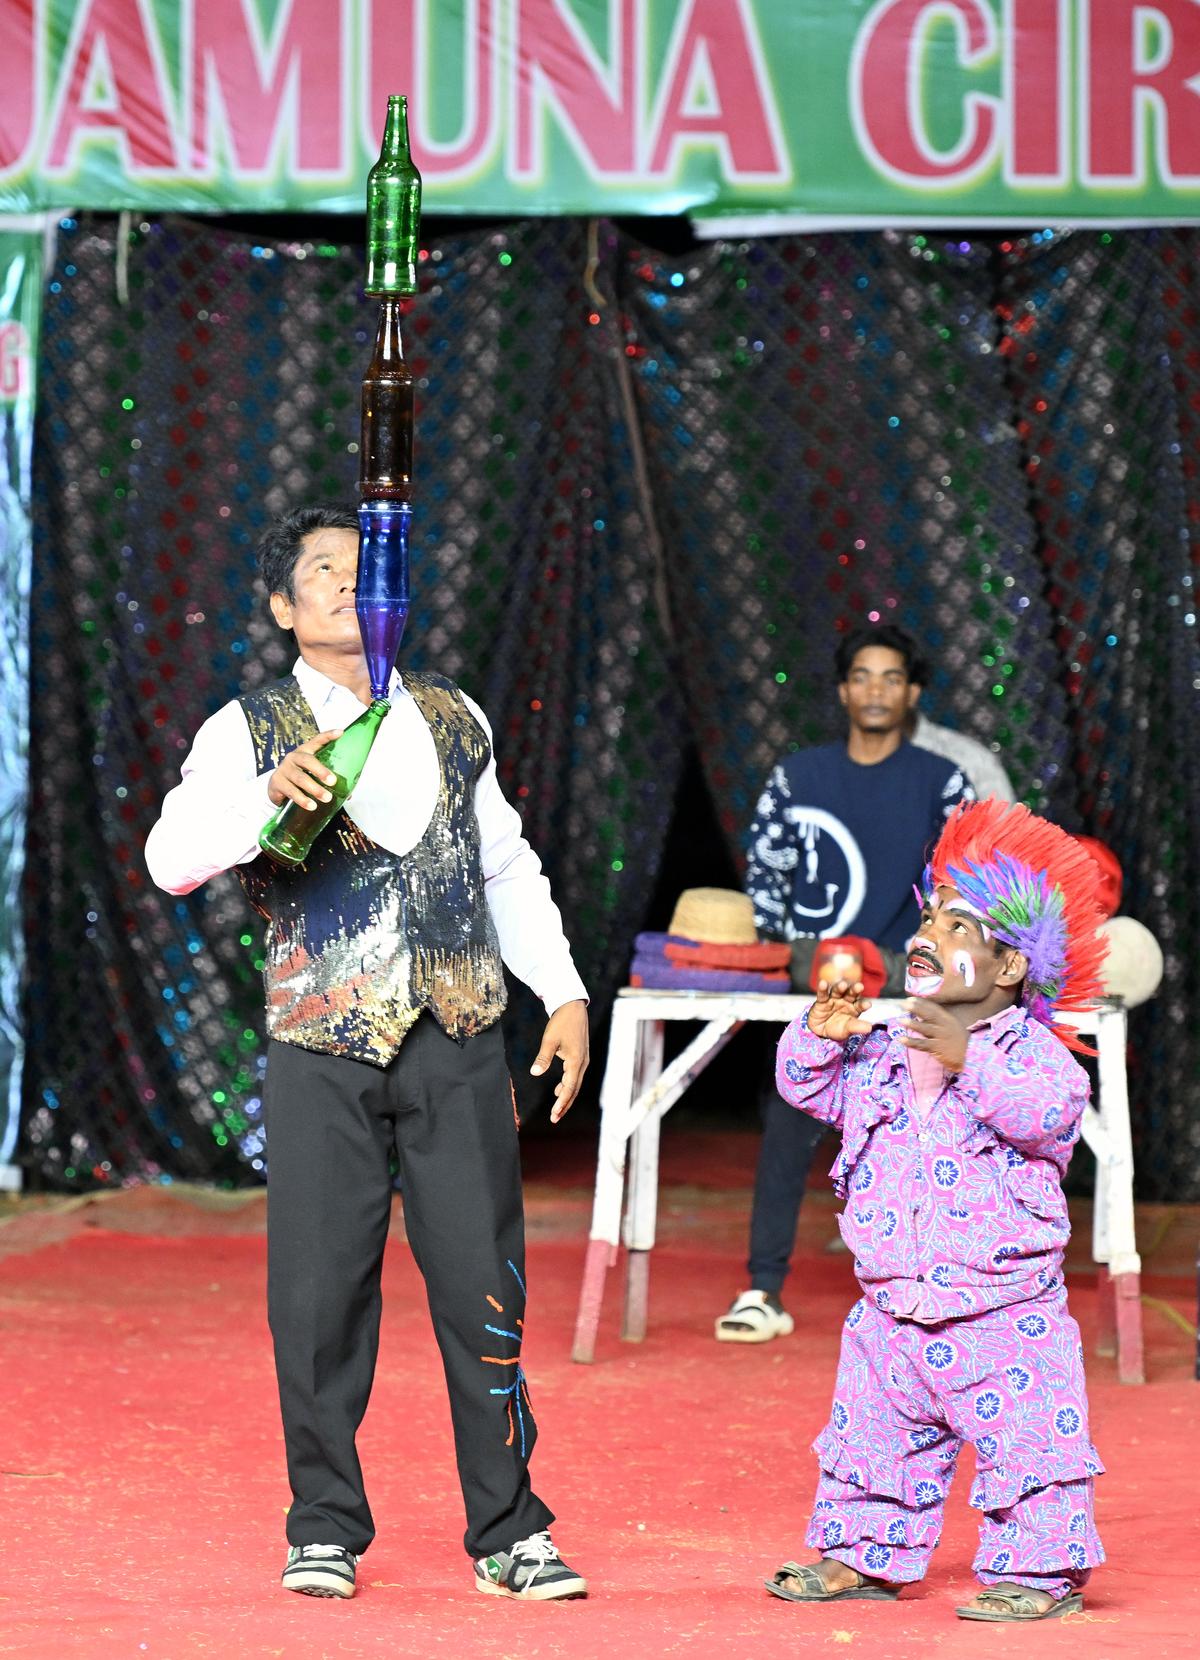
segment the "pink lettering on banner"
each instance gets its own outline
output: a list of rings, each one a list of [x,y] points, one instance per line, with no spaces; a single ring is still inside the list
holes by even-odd
[[[73,22],[60,74],[58,99],[51,121],[44,171],[55,175],[70,172],[76,164],[76,147],[99,136],[115,138],[129,173],[174,172],[179,164],[172,128],[160,44],[146,0],[82,0]]]
[[[497,86],[501,0],[468,0],[461,6],[463,75],[461,94],[462,116],[458,133],[450,140],[433,139],[430,110],[435,101],[441,103],[447,90],[433,51],[453,20],[446,7],[439,15],[436,32],[429,27],[436,0],[413,1],[399,17],[393,0],[364,0],[364,37],[368,46],[368,93],[362,109],[364,145],[370,156],[378,154],[389,93],[402,92],[409,94],[410,141],[415,162],[426,180],[468,174],[482,163],[496,144],[499,102]]]
[[[768,74],[747,0],[684,0],[676,20],[661,82],[664,88],[651,124],[647,151],[650,174],[661,175],[673,169],[680,149],[697,143],[718,148],[730,177],[749,182],[779,181],[790,177]]]
[[[966,70],[995,55],[997,40],[995,18],[987,0],[880,0],[866,19],[856,41],[851,70],[852,115],[861,145],[879,170],[899,183],[960,184],[990,164],[995,156],[1000,125],[997,98],[977,91],[966,92],[963,99],[963,125],[960,140],[949,152],[937,152],[929,142],[922,111],[922,74],[927,26],[936,19],[950,18],[956,26],[958,64]]]
[[[0,99],[0,173],[15,169],[24,159],[34,134],[36,110],[35,23],[33,0],[9,0],[0,10],[0,62],[3,81],[3,95]]]
[[[631,175],[636,168],[637,70],[636,0],[610,0],[607,67],[599,58],[564,0],[514,0],[514,51],[516,67],[512,172],[519,178],[536,178],[543,172],[546,106],[553,103],[563,130],[590,175]]]
[[[807,48],[801,0],[662,0],[663,29],[651,29],[649,0],[0,0],[0,180],[15,200],[79,201],[162,199],[177,182],[179,199],[213,198],[212,179],[228,174],[231,199],[283,201],[318,199],[309,181],[335,182],[339,201],[377,148],[388,93],[408,93],[413,152],[428,182],[471,181],[458,195],[473,205],[494,178],[498,201],[554,206],[539,188],[551,172],[585,200],[601,197],[604,185],[644,184],[648,200],[682,201],[665,181],[684,177],[697,150],[729,186],[786,185],[794,173],[780,117],[776,82],[802,136],[849,115],[861,154],[882,180],[953,213],[952,191],[987,177],[988,189],[959,204],[978,214],[1061,211],[1087,216],[1089,196],[1117,214],[1162,216],[1169,193],[1200,190],[1200,0],[859,0],[849,64],[813,93],[818,106],[798,108],[804,91],[786,54]],[[862,213],[896,212],[897,192],[883,189],[856,207]],[[767,62],[760,33],[779,11],[779,61]],[[801,150],[796,171],[817,163]],[[825,204],[837,212],[833,177]],[[861,172],[847,156],[846,181]],[[595,188],[578,190],[580,171]]]
[[[29,391],[30,343],[26,329],[18,320],[0,321],[0,402],[14,403]]]
[[[345,108],[346,0],[283,0],[276,13],[272,38],[264,39],[255,0],[191,0],[191,168],[200,174],[215,171],[218,159],[217,131],[225,133],[231,170],[239,176],[262,176],[280,164],[282,147],[287,144],[296,174],[340,176],[346,167]]]
[[[1159,176],[1167,183],[1195,185],[1200,179],[1200,6],[1193,0],[1088,0],[1085,18],[1081,21],[1083,154],[1083,172],[1086,183],[1143,185],[1148,177],[1146,146],[1147,112],[1152,110]]]

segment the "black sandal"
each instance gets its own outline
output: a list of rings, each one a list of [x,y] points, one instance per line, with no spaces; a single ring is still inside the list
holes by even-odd
[[[774,1575],[771,1580],[764,1580],[765,1588],[774,1595],[790,1602],[826,1602],[848,1600],[894,1600],[899,1596],[900,1586],[870,1579],[855,1570],[858,1584],[832,1593],[815,1567],[787,1561]],[[800,1592],[790,1589],[783,1582],[788,1579],[796,1579],[803,1588]]]
[[[993,1623],[1038,1620],[1060,1617],[1083,1611],[1083,1597],[1078,1592],[1072,1593],[1044,1608],[1039,1607],[1030,1593],[1030,1588],[1013,1583],[1003,1582],[987,1587],[977,1594],[976,1602],[980,1604],[993,1603],[995,1608],[973,1607],[969,1605],[957,1607],[955,1611],[959,1618]]]

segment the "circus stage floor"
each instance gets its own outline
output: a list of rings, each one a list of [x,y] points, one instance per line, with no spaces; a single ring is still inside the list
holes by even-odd
[[[715,1344],[711,1322],[740,1284],[754,1137],[682,1132],[664,1138],[661,1244],[654,1257],[649,1338],[639,1347],[618,1340],[618,1276],[613,1276],[595,1365],[573,1366],[568,1357],[590,1207],[591,1137],[539,1138],[528,1143],[530,1319],[526,1355],[541,1432],[534,1483],[559,1513],[556,1541],[594,1585],[587,1603],[524,1606],[477,1596],[470,1585],[443,1385],[421,1291],[397,1215],[385,1273],[386,1312],[378,1381],[360,1443],[380,1537],[360,1568],[361,1595],[347,1604],[298,1597],[279,1590],[286,1488],[263,1301],[265,1204],[262,1194],[223,1196],[155,1189],[0,1209],[0,1526],[0,1654],[94,1660],[362,1660],[378,1656],[598,1660],[819,1655],[1070,1657],[1174,1656],[1194,1652],[1200,1612],[1196,1486],[1200,1385],[1191,1380],[1196,1211],[1147,1210],[1139,1219],[1147,1257],[1147,1386],[1120,1387],[1111,1359],[1089,1363],[1094,1435],[1110,1471],[1099,1485],[1099,1518],[1110,1560],[1094,1579],[1085,1614],[1031,1629],[963,1627],[951,1608],[970,1594],[969,1457],[949,1506],[946,1534],[928,1582],[896,1603],[800,1609],[767,1596],[760,1578],[798,1551],[815,1472],[809,1444],[828,1411],[840,1322],[854,1294],[848,1258],[831,1252],[833,1196],[818,1189],[806,1204],[793,1294],[797,1334],[761,1348]],[[1080,1207],[1072,1305],[1090,1343],[1096,1284],[1086,1265],[1086,1207]]]

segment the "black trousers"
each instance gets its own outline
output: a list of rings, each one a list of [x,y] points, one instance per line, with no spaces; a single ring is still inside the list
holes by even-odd
[[[527,1468],[537,1433],[520,1362],[525,1302],[524,1223],[517,1132],[511,1086],[499,1025],[459,1045],[423,1014],[386,1070],[272,1041],[264,1091],[268,1160],[268,1305],[293,1501],[286,1526],[289,1544],[338,1544],[360,1554],[375,1536],[354,1439],[370,1395],[377,1355],[381,1308],[380,1277],[392,1195],[390,1160],[398,1157],[409,1243],[425,1284],[450,1399],[457,1462],[468,1521],[463,1544],[473,1557],[501,1550],[549,1525],[554,1515],[531,1491]]]
[[[751,1220],[748,1271],[751,1288],[779,1293],[788,1272],[795,1244],[798,1219],[814,1151],[827,1126],[782,1100],[774,1088],[773,1049],[770,1081],[765,1084],[762,1097],[763,1133],[756,1173]]]

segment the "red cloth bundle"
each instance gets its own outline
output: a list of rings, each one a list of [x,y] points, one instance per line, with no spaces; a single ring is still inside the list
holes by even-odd
[[[1123,886],[1123,874],[1121,865],[1113,851],[1097,838],[1077,834],[1074,839],[1091,856],[1098,869],[1097,900],[1104,920],[1115,915],[1120,905]]]
[[[668,941],[663,948],[668,960],[680,966],[694,966],[703,968],[768,972],[788,969],[791,956],[790,946],[785,943],[767,943],[739,945],[720,943]]]
[[[854,953],[862,961],[861,975],[865,995],[872,998],[880,995],[887,978],[886,969],[878,947],[868,939],[852,936],[822,939],[814,955],[810,978],[810,990],[819,990],[823,966],[840,952]]]

